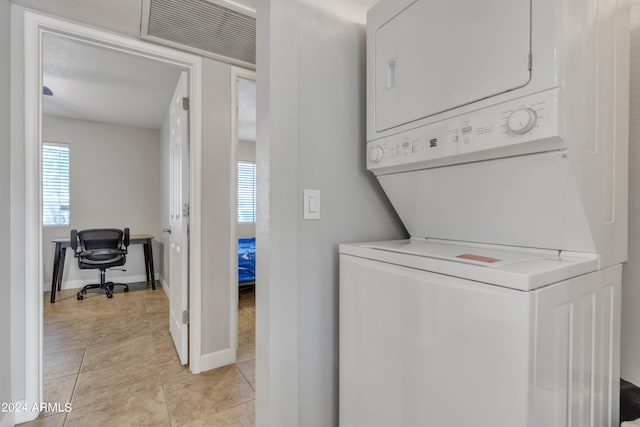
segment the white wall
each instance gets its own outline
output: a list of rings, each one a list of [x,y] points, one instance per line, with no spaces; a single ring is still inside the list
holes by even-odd
[[[54,244],[50,241],[57,237],[68,237],[71,229],[102,228],[130,228],[131,234],[148,234],[158,237],[160,233],[161,205],[160,132],[156,130],[70,119],[52,116],[43,116],[43,141],[66,143],[70,144],[70,226],[47,226],[42,228],[42,238],[45,290],[49,289],[53,265]],[[146,277],[142,245],[130,245],[125,272],[114,270],[108,271],[108,279],[119,282],[144,281]],[[63,279],[63,288],[76,288],[88,283],[95,283],[98,277],[97,270],[79,270],[71,249],[68,249]],[[159,276],[162,266],[160,259],[161,248],[157,240],[153,245],[155,270]]]
[[[640,0],[631,0],[631,45],[630,102],[629,183],[629,248],[628,261],[623,269],[622,304],[621,361],[621,377],[640,386],[640,236]]]
[[[258,3],[258,123],[257,154],[259,186],[257,308],[257,400],[258,426],[336,426],[338,421],[338,243],[405,237],[404,231],[372,175],[365,170],[365,135],[364,130],[365,102],[364,27],[320,10],[305,2],[290,0],[272,0],[266,4]],[[302,220],[302,191],[306,188],[321,190],[321,219],[317,221]]]
[[[232,182],[231,145],[231,70],[229,65],[211,60],[203,60],[203,105],[202,178],[202,303],[202,319],[203,325],[202,352],[212,356],[230,347],[230,334],[231,286],[237,283],[237,271],[231,272],[230,266],[237,253],[229,251],[229,247],[236,238],[232,225],[235,217],[230,205]]]
[[[13,401],[19,401],[25,398],[25,378],[26,374],[25,365],[25,327],[24,308],[26,304],[24,270],[26,265],[24,240],[25,232],[24,222],[25,212],[25,192],[24,173],[25,155],[23,145],[25,139],[24,118],[24,81],[23,28],[22,20],[15,18],[15,11],[12,9],[11,36],[11,133],[10,168],[11,172],[10,181],[11,193],[10,200],[11,216],[10,220],[11,236],[11,311],[12,389]]]
[[[107,29],[138,38],[139,33],[141,6],[141,0],[111,0],[107,1],[97,0],[12,0],[12,3],[43,12],[51,15],[63,17],[76,21]]]
[[[11,386],[11,373],[12,369],[10,339],[11,341],[11,329],[10,260],[10,219],[9,204],[5,202],[10,198],[9,174],[10,168],[10,99],[8,95],[10,91],[10,69],[8,65],[10,61],[10,5],[8,0],[0,0],[0,64],[7,64],[0,66],[0,93],[6,94],[0,100],[0,198],[5,201],[0,206],[0,271],[2,275],[0,281],[0,344],[0,396],[0,402],[8,402],[12,401]],[[0,426],[12,425],[13,420],[11,415],[7,413],[0,413]]]
[[[237,159],[240,161],[250,161],[255,162],[256,156],[256,142],[254,141],[240,140],[238,143],[238,148]]]

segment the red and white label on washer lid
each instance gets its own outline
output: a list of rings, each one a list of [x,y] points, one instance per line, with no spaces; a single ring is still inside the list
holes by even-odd
[[[501,261],[500,259],[493,258],[484,256],[466,253],[465,254],[461,254],[456,256],[456,258],[466,259],[469,260],[487,263],[493,263]]]

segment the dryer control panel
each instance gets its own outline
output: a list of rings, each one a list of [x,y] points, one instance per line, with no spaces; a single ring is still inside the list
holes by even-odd
[[[377,174],[382,174],[450,165],[566,148],[561,138],[558,119],[559,103],[559,93],[557,89],[547,91],[493,106],[370,142],[367,145],[367,168]]]

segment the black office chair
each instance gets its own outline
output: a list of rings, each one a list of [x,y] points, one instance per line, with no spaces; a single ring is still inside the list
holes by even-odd
[[[124,286],[124,293],[129,291],[128,285],[119,283],[105,282],[106,269],[125,265],[127,250],[130,239],[129,229],[125,227],[124,231],[119,229],[91,229],[79,231],[71,230],[70,243],[74,251],[74,255],[78,260],[78,265],[80,269],[100,269],[100,283],[87,285],[82,288],[77,294],[77,299],[82,300],[88,289],[99,289],[103,290],[108,298],[113,298],[112,292],[115,286]]]

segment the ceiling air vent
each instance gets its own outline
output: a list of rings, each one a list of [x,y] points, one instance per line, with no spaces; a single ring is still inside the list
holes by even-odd
[[[255,69],[256,33],[256,18],[248,11],[243,13],[240,8],[234,8],[230,3],[228,7],[213,0],[143,0],[143,7],[141,17],[141,38],[181,49],[190,51],[219,60]]]

